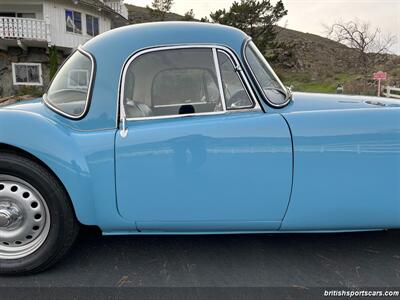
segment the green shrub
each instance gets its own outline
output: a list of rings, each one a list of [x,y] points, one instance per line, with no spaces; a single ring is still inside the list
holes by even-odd
[[[49,74],[50,80],[52,80],[56,73],[58,69],[58,52],[55,46],[53,46],[49,48]]]

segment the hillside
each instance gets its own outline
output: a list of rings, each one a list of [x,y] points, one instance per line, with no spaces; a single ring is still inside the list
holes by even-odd
[[[344,45],[323,37],[313,34],[301,32],[280,27],[277,27],[277,38],[278,48],[273,50],[274,54],[276,55],[279,66],[290,71],[308,71],[312,72],[314,76],[324,74],[328,72],[338,73],[348,70],[348,61],[345,57],[354,58],[355,54],[353,50]]]
[[[372,74],[361,75],[357,63],[358,55],[356,51],[332,40],[316,35],[278,27],[277,29],[278,33],[277,40],[279,46],[269,54],[272,55],[271,64],[286,84],[295,86],[296,90],[326,92],[335,92],[337,84],[343,84],[346,92],[358,93],[359,88],[365,80],[372,78]],[[400,83],[400,57],[395,55],[381,56],[385,64],[376,65],[371,69],[378,70],[383,70],[387,72],[392,83]],[[373,81],[369,81],[369,92],[373,93],[375,89]]]
[[[127,6],[129,15],[129,21],[133,24],[143,23],[150,22],[155,22],[154,17],[149,9],[145,7],[135,6],[136,5],[124,4]],[[178,14],[172,13],[167,13],[165,22],[166,21],[177,21],[182,20],[183,16]]]
[[[372,78],[372,73],[365,76],[360,74],[357,64],[357,54],[354,50],[327,38],[313,34],[277,27],[277,48],[269,51],[266,55],[270,63],[286,85],[293,85],[295,90],[302,91],[325,92],[335,92],[338,84],[343,84],[346,93],[360,93],[361,85],[365,89],[365,79]],[[374,66],[375,70],[381,69],[389,73],[391,84],[400,84],[400,56],[390,55],[384,65]],[[127,5],[131,23],[137,23],[150,22],[154,21],[154,17],[148,8],[131,5]],[[182,20],[183,16],[175,13],[168,13],[166,16],[166,21],[171,21]],[[374,81],[370,81],[368,89],[368,93],[375,93]]]

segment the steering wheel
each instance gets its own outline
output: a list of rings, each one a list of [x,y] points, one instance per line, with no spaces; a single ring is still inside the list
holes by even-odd
[[[247,94],[245,90],[239,90],[230,97],[227,101],[227,107],[230,108],[238,108],[245,107],[249,106],[249,99]]]

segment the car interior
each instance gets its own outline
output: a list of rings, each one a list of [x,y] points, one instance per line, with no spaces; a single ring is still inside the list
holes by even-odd
[[[144,54],[134,59],[127,69],[125,74],[123,102],[127,118],[140,118],[166,116],[187,115],[223,111],[223,107],[216,72],[212,50],[207,48],[191,48],[189,49],[174,49],[157,51]],[[89,87],[90,61],[85,57],[80,54],[61,72],[48,92],[52,105],[67,115],[78,117],[84,112],[88,97]],[[229,58],[226,54],[219,52],[218,58],[227,109],[234,109],[252,106],[252,102]]]
[[[222,107],[211,49],[181,49],[162,51],[146,54],[136,59],[128,68],[125,79],[124,101],[125,109],[128,118],[133,118],[189,114],[220,111]]]

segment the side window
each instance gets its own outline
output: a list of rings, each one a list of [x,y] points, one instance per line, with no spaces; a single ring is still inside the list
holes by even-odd
[[[224,52],[218,51],[218,58],[224,91],[226,104],[227,109],[239,109],[252,107],[253,105],[248,93],[241,80],[238,73],[237,73],[231,60]]]
[[[88,101],[89,88],[93,69],[92,60],[87,56],[78,51],[76,51],[64,64],[53,80],[49,88],[45,97],[46,102],[51,106],[65,114],[75,118],[81,116],[85,111]]]
[[[257,48],[253,42],[251,42],[246,46],[245,53],[245,58],[248,64],[266,99],[274,105],[283,105],[289,101],[291,97],[288,97],[286,89],[282,83],[269,65],[265,58],[262,54]]]
[[[187,104],[198,104],[208,102],[215,103],[219,101],[220,94],[216,83],[213,79],[213,76],[208,69],[169,69],[161,72],[155,77],[152,88],[152,98],[155,106],[172,105],[178,105],[182,103],[182,101]]]
[[[123,101],[127,118],[156,117],[198,113],[205,113],[223,111],[223,106],[221,100],[212,49],[195,48],[197,49],[183,49],[163,50],[147,53],[136,58],[129,66],[125,75],[124,92],[124,97]]]

